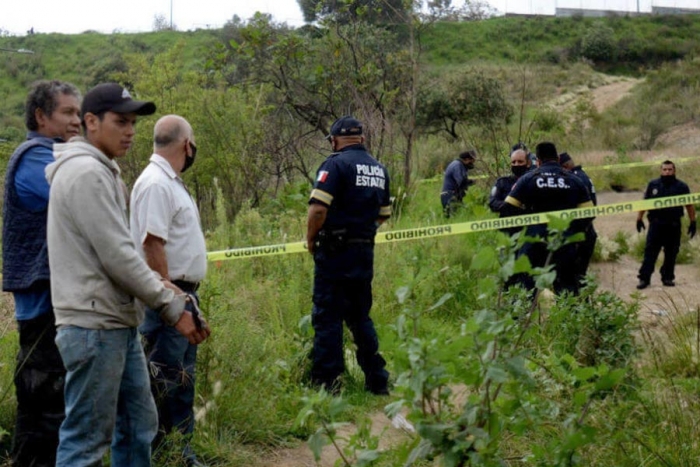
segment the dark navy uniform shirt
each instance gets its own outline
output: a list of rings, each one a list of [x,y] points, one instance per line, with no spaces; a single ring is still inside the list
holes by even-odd
[[[492,212],[500,213],[505,203],[505,200],[514,185],[518,179],[515,175],[510,175],[508,176],[499,177],[492,188],[489,199],[489,207]]]
[[[591,206],[592,202],[587,188],[577,176],[565,170],[556,162],[546,162],[537,169],[523,175],[516,183],[506,200],[508,204],[522,209],[527,213],[537,213]]]
[[[347,238],[373,239],[377,229],[376,219],[387,218],[391,216],[391,206],[388,173],[384,166],[371,156],[361,144],[344,147],[339,152],[331,154],[319,167],[314,187],[311,193],[309,203],[321,203],[329,208],[323,228],[325,230],[347,229]]]
[[[461,159],[456,159],[449,164],[445,170],[442,191],[442,193],[452,193],[460,200],[462,200],[469,185],[468,174],[468,170]]]
[[[517,181],[506,200],[507,204],[516,208],[520,208],[521,212],[514,212],[511,208],[509,215],[537,213],[564,210],[592,206],[591,200],[588,190],[580,178],[564,169],[556,161],[547,161],[535,170],[526,173]],[[571,223],[570,230],[577,231],[583,231],[590,223],[590,219],[586,220],[579,219]],[[527,231],[532,235],[542,235],[547,229],[543,226],[530,226]]]
[[[687,194],[691,193],[690,192],[688,185],[681,180],[675,179],[667,184],[662,181],[662,178],[658,178],[651,181],[647,187],[644,195],[644,199],[657,198]],[[669,223],[678,222],[681,217],[683,217],[684,210],[683,206],[679,206],[660,209],[648,210],[648,218],[650,222],[655,221],[665,223]]]
[[[580,165],[575,167],[570,171],[577,176],[583,181],[585,186],[588,188],[591,199],[594,205],[597,205],[597,197],[596,193],[595,188],[590,178],[587,174],[582,168]]]

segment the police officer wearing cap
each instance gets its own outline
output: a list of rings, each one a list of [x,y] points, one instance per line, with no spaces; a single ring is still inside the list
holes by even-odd
[[[459,157],[450,163],[445,170],[442,191],[440,196],[443,209],[445,216],[449,218],[455,211],[457,207],[461,204],[467,190],[475,181],[468,179],[468,170],[474,169],[474,162],[476,158],[476,151],[470,150],[460,154]]]
[[[583,285],[591,259],[594,253],[596,241],[598,237],[592,222],[593,216],[591,222],[585,230],[585,239],[577,244],[577,252],[574,264],[580,287]],[[563,152],[560,156],[560,163],[562,167],[580,178],[589,191],[593,204],[597,206],[597,198],[595,188],[591,179],[583,169],[581,165],[576,165],[569,153]]]
[[[519,179],[506,199],[506,207],[509,215],[540,213],[593,206],[588,190],[580,179],[560,166],[558,153],[554,144],[550,142],[541,142],[536,147],[538,168],[527,173]],[[552,261],[556,272],[556,278],[554,282],[554,290],[557,294],[567,291],[577,295],[579,288],[574,271],[571,265],[575,257],[576,249],[575,245],[570,244],[562,247],[554,253]],[[524,244],[518,255],[526,255],[533,267],[544,267],[548,254],[547,245],[543,242]],[[568,236],[584,231],[590,222],[590,219],[577,219],[572,222],[564,235]],[[548,232],[546,224],[528,226],[526,232],[527,236],[547,238]],[[528,275],[521,275],[515,282],[519,283],[529,290],[534,290],[535,286],[533,278]]]
[[[378,338],[371,317],[374,240],[377,229],[391,214],[388,173],[384,166],[371,156],[364,147],[363,125],[350,115],[339,119],[332,125],[329,138],[334,152],[320,166],[309,201],[306,242],[308,250],[313,255],[315,264],[313,298],[312,323],[315,333],[313,348],[311,378],[313,383],[336,393],[340,388],[340,377],[344,371],[343,344],[343,321],[352,332],[357,348],[357,361],[365,375],[365,389],[375,394],[388,394],[388,373],[385,368],[386,363],[378,351]]]
[[[660,269],[661,279],[664,286],[675,286],[675,266],[676,258],[680,248],[681,232],[681,219],[683,215],[683,208],[680,206],[648,211],[649,229],[647,235],[643,262],[638,274],[639,282],[636,289],[643,289],[649,286],[655,263],[662,248],[664,249],[664,261]],[[657,198],[689,194],[690,190],[687,184],[676,178],[675,171],[675,164],[669,160],[665,160],[661,166],[661,176],[648,184],[643,199]],[[687,234],[692,238],[696,235],[696,213],[693,204],[685,205],[690,221]],[[637,218],[637,231],[640,232],[645,229],[643,218],[645,211],[639,211]]]

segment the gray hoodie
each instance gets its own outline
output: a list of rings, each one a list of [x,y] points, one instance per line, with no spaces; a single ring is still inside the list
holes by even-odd
[[[144,311],[134,300],[134,296],[153,309],[161,309],[161,316],[168,324],[175,325],[184,309],[185,295],[177,295],[165,287],[158,277],[141,258],[134,247],[129,231],[125,185],[121,179],[118,165],[82,137],[73,137],[69,143],[53,145],[56,161],[46,166],[46,176],[50,186],[47,235],[51,276],[51,290],[57,325],[71,325],[91,329],[113,329],[138,326],[143,319]]]

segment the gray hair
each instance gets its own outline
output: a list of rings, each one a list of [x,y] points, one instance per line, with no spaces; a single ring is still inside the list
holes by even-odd
[[[61,95],[73,96],[80,100],[82,96],[77,87],[70,83],[57,80],[41,80],[34,83],[25,103],[25,122],[26,128],[30,131],[37,131],[39,127],[36,117],[36,110],[40,108],[46,116],[50,117],[56,109],[58,102],[58,97]]]

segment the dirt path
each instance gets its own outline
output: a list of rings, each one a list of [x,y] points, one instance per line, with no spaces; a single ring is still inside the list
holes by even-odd
[[[331,446],[327,446],[323,449],[320,462],[316,463],[308,444],[304,443],[298,447],[277,451],[271,455],[269,460],[261,465],[264,467],[333,467],[339,459],[338,452]],[[398,423],[394,424],[383,412],[376,412],[370,415],[372,422],[371,436],[379,436],[379,450],[387,449],[409,439],[411,435]],[[339,437],[346,439],[354,433],[356,427],[352,424],[338,430]]]
[[[582,86],[571,91],[558,96],[549,103],[554,109],[565,114],[572,109],[579,100],[585,96],[590,95],[593,105],[599,113],[601,112],[619,101],[628,95],[635,86],[639,84],[643,80],[626,77],[617,77],[605,76],[603,80],[603,84],[597,88],[591,89],[587,86]]]
[[[683,313],[697,307],[700,302],[700,268],[695,264],[680,264],[676,266],[676,287],[663,287],[657,269],[652,277],[651,286],[641,291],[636,290],[637,277],[640,261],[626,255],[616,262],[592,264],[591,271],[596,273],[600,289],[612,291],[625,300],[629,300],[635,294],[639,295],[641,304],[640,317],[643,321],[659,318],[674,310]],[[617,232],[624,232],[630,244],[637,241],[639,236],[644,238],[644,232],[638,234],[635,227],[636,213],[630,213],[612,216],[597,217],[594,224],[599,235],[612,239]],[[642,192],[626,192],[622,193],[607,192],[598,194],[599,204],[607,204],[638,200],[643,198]],[[696,238],[691,241],[695,243],[700,240]]]

